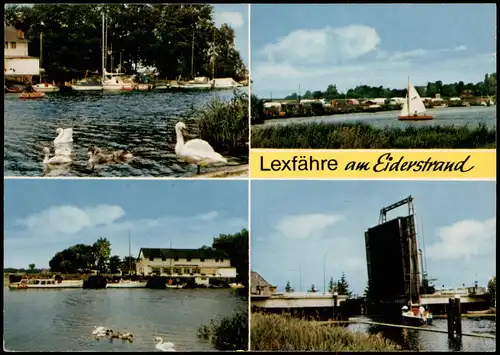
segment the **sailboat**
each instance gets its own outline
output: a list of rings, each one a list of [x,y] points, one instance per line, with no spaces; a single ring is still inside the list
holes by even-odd
[[[106,288],[145,288],[147,284],[147,281],[139,281],[125,280],[121,279],[119,282],[115,283],[109,282],[106,284]],[[129,274],[130,274],[132,267],[131,247],[130,234],[130,230],[128,235],[129,239]]]
[[[57,92],[60,90],[58,86],[56,86],[54,82],[50,83],[44,82],[45,83],[40,83],[33,86],[34,91],[43,93],[50,92]],[[40,67],[42,66],[42,62],[43,40],[43,33],[40,33]],[[41,82],[42,80],[42,69],[41,67],[39,72],[40,80]]]
[[[400,115],[397,120],[404,121],[413,121],[432,120],[434,117],[430,115],[426,114],[426,109],[424,104],[421,98],[414,86],[410,83],[410,79],[408,77],[408,83],[406,99],[404,103]]]

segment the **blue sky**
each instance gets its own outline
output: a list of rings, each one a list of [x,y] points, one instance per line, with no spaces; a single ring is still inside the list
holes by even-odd
[[[423,85],[430,81],[441,80],[445,83],[461,81],[476,82],[484,79],[484,73],[496,72],[496,6],[492,4],[380,4],[373,5],[359,4],[340,5],[334,4],[286,5],[254,4],[251,9],[251,75],[254,83],[252,91],[259,96],[269,97],[271,91],[274,97],[282,97],[298,90],[300,84],[302,94],[306,90],[325,90],[329,84],[335,84],[342,91],[360,84],[367,85],[404,88],[409,75],[414,85]]]
[[[4,183],[5,190],[4,221],[4,267],[27,268],[31,262],[39,268],[48,267],[48,263],[55,253],[77,243],[91,244],[100,237],[106,237],[111,243],[113,255],[128,256],[128,231],[130,227],[132,252],[135,257],[141,247],[170,247],[170,241],[173,248],[198,248],[204,245],[210,246],[214,237],[222,233],[234,233],[248,227],[248,181],[196,181],[98,180],[6,179]]]
[[[327,280],[332,276],[336,281],[344,271],[354,292],[362,294],[367,283],[367,272],[364,233],[367,229],[377,224],[380,209],[409,196],[413,195],[418,233],[423,234],[425,246],[419,240],[419,247],[424,250],[429,276],[438,279],[434,284],[439,287],[461,287],[462,283],[472,286],[475,280],[485,286],[496,270],[496,218],[495,203],[496,189],[495,182],[370,181],[252,181],[251,193],[251,267],[269,282],[283,290],[288,279],[297,292],[300,287],[300,271],[302,263],[302,291],[306,291],[312,284],[323,291],[323,268],[325,264]],[[406,207],[402,207],[388,214],[388,220],[407,213]]]
[[[222,23],[226,23],[235,30],[235,46],[239,51],[244,62],[248,66],[249,62],[248,59],[248,19],[249,13],[248,8],[248,4],[220,4],[218,5],[213,5],[214,9],[215,19],[216,23],[219,27]]]

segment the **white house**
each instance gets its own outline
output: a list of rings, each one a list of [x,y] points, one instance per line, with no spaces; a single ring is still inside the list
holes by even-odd
[[[40,71],[39,64],[39,59],[28,55],[28,40],[24,38],[24,31],[18,30],[13,26],[9,26],[4,23],[4,74],[6,77],[11,76],[30,76],[39,75]]]
[[[231,266],[231,262],[228,256],[224,253],[211,249],[173,249],[151,248],[141,248],[139,254],[136,264],[136,271],[138,275],[154,275],[179,278],[195,278],[196,284],[208,284],[210,278],[214,278],[225,279],[231,282],[236,276],[236,269]]]

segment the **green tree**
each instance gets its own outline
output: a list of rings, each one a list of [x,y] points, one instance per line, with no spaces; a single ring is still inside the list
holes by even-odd
[[[106,271],[108,267],[108,264],[111,252],[111,246],[109,241],[105,238],[100,237],[93,245],[93,249],[95,258],[95,265],[97,270],[102,273]]]
[[[492,300],[492,304],[496,304],[495,300],[496,294],[496,276],[493,276],[488,282],[488,291],[490,295]]]
[[[353,293],[349,290],[349,286],[345,273],[342,273],[340,280],[338,280],[337,285],[337,291],[339,295],[345,295],[349,297],[350,298],[352,294]]]
[[[287,281],[285,288],[285,292],[292,292],[292,288],[290,284],[290,281]]]
[[[30,273],[33,273],[35,268],[35,264],[29,264],[29,269]]]
[[[333,293],[335,291],[336,285],[334,280],[332,276],[329,281],[329,284],[328,289],[330,293]]]
[[[237,280],[247,287],[248,285],[249,262],[248,253],[248,230],[243,229],[239,232],[234,234],[225,235],[227,234],[221,234],[213,240],[212,249],[219,250],[225,252],[229,257],[231,261],[231,265],[236,268],[237,274]]]
[[[122,263],[122,261],[120,257],[116,255],[109,257],[109,271],[113,274],[114,274],[118,273],[121,267]]]

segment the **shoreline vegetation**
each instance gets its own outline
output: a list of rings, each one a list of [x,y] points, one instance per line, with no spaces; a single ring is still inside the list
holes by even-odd
[[[233,351],[235,350],[246,351],[248,347],[248,311],[244,310],[239,312],[232,316],[220,318],[216,320],[212,319],[208,325],[202,325],[198,330],[198,337],[209,341],[219,350],[226,350]]]
[[[397,128],[376,128],[366,123],[339,123],[335,124],[319,122],[293,123],[285,125],[271,125],[252,129],[252,148],[283,149],[492,149],[496,148],[496,128],[488,128],[484,123],[473,127],[465,126],[433,126]]]
[[[140,67],[162,79],[185,80],[200,77],[232,78],[238,82],[247,80],[248,71],[235,44],[235,30],[227,24],[216,25],[214,7],[210,5],[158,4],[37,4],[29,6],[19,5],[5,6],[4,22],[23,32],[28,44],[29,55],[40,58],[40,67],[45,69],[43,77],[47,82],[64,82],[82,78],[88,74],[97,75],[102,72],[102,13],[106,18],[105,45],[108,53],[105,59],[106,71],[111,72],[117,70],[126,75],[137,73]],[[129,27],[133,22],[133,32]]]
[[[407,89],[393,89],[363,85],[348,90],[344,93],[338,91],[336,85],[331,84],[325,91],[306,91],[304,95],[294,93],[282,99],[260,99],[256,96],[252,97],[252,124],[262,124],[267,119],[302,117],[329,116],[338,114],[361,113],[370,113],[401,110],[406,96]],[[475,84],[461,82],[443,85],[442,81],[430,82],[425,86],[414,86],[428,109],[444,107],[490,106],[496,104],[496,73],[486,74],[484,80]]]
[[[289,316],[285,316],[273,314],[252,313],[251,318],[251,351],[328,351],[332,352],[345,351],[401,351],[400,347],[396,344],[386,339],[379,335],[369,335],[352,332],[340,326],[331,326],[327,327],[318,325],[306,320],[293,318]]]

